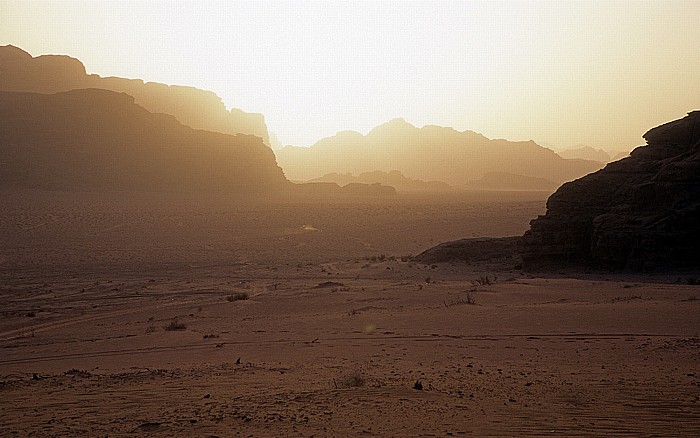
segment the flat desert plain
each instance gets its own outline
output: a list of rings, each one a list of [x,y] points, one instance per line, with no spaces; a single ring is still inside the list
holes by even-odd
[[[285,201],[253,202],[195,196],[118,195],[3,191],[0,218],[0,436],[10,436],[524,436],[700,436],[700,287],[687,277],[581,273],[526,274],[505,265],[419,264],[407,257],[444,241],[468,237],[521,235],[530,219],[544,212],[545,194],[464,195],[438,199],[405,198],[335,202]]]

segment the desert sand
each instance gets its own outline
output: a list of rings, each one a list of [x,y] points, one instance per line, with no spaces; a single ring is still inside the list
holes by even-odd
[[[0,272],[2,301],[0,327],[0,436],[13,436],[355,436],[700,436],[700,288],[686,277],[589,273],[554,273],[540,277],[499,265],[419,264],[407,257],[442,242],[467,237],[522,235],[530,220],[543,212],[546,194],[486,194],[436,199],[406,198],[336,202],[257,202],[201,197],[19,191],[1,193]]]

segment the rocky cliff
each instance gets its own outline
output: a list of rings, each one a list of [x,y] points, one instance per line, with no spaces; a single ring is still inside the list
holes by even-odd
[[[0,188],[35,188],[49,190],[129,190],[152,191],[215,191],[232,195],[265,191],[275,191],[290,185],[277,165],[273,153],[258,137],[250,135],[233,135],[194,129],[184,125],[170,115],[152,113],[135,103],[131,95],[98,89],[84,89],[52,94],[0,92]]]
[[[635,149],[628,158],[608,164],[604,169],[564,185],[549,198],[546,213],[531,222],[531,229],[522,237],[519,247],[525,269],[533,270],[559,266],[588,266],[635,270],[700,268],[700,111],[693,111],[684,118],[652,129],[643,136],[648,144]]]
[[[15,46],[0,46],[0,91],[8,91],[46,93],[54,93],[76,89],[97,88],[126,93],[134,97],[137,104],[154,113],[164,113],[172,115],[180,122],[193,128],[229,134],[248,134],[260,137],[269,146],[269,138],[264,119],[261,114],[247,113],[239,109],[226,110],[221,98],[212,92],[191,87],[160,84],[136,79],[128,79],[113,77],[104,78],[97,75],[88,75],[84,65],[77,59],[60,55],[46,55],[35,57]]]

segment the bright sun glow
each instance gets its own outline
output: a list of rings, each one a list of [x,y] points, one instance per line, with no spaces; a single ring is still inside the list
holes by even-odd
[[[295,1],[81,1],[0,1],[0,44],[13,44],[37,55],[49,53],[65,54],[82,59],[90,73],[199,87],[217,92],[228,106],[265,114],[269,128],[283,144],[306,145],[342,130],[365,131],[392,118],[401,117],[416,125],[435,124],[477,131],[491,137],[535,140],[558,148],[583,143],[608,149],[628,149],[642,143],[640,136],[646,129],[700,108],[700,26],[700,1],[617,2],[613,1]]]

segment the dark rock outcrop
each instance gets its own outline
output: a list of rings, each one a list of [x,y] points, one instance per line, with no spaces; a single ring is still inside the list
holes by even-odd
[[[531,229],[522,237],[519,247],[525,270],[534,270],[565,266],[588,266],[616,269],[641,270],[668,269],[700,269],[700,111],[694,111],[682,119],[665,124],[649,131],[644,136],[648,144],[635,149],[628,158],[608,164],[604,169],[564,185],[548,199],[546,215],[531,221]]]
[[[195,191],[219,192],[234,196],[238,194],[276,191],[291,186],[276,163],[273,152],[258,137],[250,135],[232,135],[193,129],[178,122],[172,115],[151,113],[135,103],[134,98],[126,94],[98,89],[83,89],[53,94],[0,92],[0,188],[32,188],[50,190]]]
[[[94,88],[104,89],[127,94],[134,97],[137,104],[154,113],[164,113],[172,115],[180,122],[193,128],[229,134],[246,134],[258,136],[269,146],[269,137],[264,118],[261,114],[250,113],[234,108],[228,111],[220,97],[213,92],[185,86],[168,85],[140,80],[114,77],[101,77],[97,75],[88,75],[84,65],[77,59],[62,55],[46,55],[33,57],[28,53],[12,45],[0,46],[0,91],[30,92],[50,94],[77,89]]]
[[[505,237],[501,238],[469,238],[440,244],[421,253],[414,257],[414,261],[425,264],[451,262],[459,262],[484,265],[496,265],[500,268],[511,269],[520,264],[516,248],[519,237]]]
[[[355,183],[366,184],[379,184],[394,187],[397,192],[410,193],[423,193],[448,192],[454,189],[446,183],[435,181],[431,181],[427,182],[405,177],[401,172],[397,171],[384,172],[380,171],[361,173],[356,176],[349,173],[342,174],[334,173],[327,174],[322,177],[314,179],[308,182],[333,182],[343,186]]]
[[[306,183],[298,183],[294,184],[288,194],[311,198],[316,197],[330,199],[367,198],[367,197],[376,198],[392,197],[396,196],[397,192],[395,188],[391,186],[387,186],[376,183],[377,184],[350,183],[342,186],[333,182],[310,182]]]

